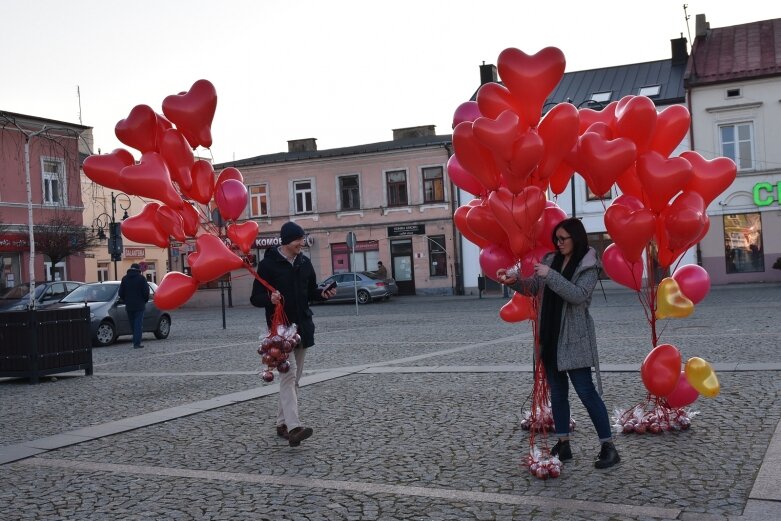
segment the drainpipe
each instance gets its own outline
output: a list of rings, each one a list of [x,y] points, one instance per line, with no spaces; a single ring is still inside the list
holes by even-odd
[[[451,217],[452,233],[453,238],[455,263],[454,267],[455,279],[454,295],[464,295],[463,268],[463,262],[461,244],[461,237],[455,225],[455,221]],[[451,194],[451,216],[455,213],[455,210],[461,205],[459,189],[450,180],[448,175]],[[448,161],[454,153],[451,144],[444,144],[443,146],[447,153]]]

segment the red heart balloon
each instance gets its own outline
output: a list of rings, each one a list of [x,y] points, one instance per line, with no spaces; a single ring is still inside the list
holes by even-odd
[[[635,164],[633,163],[616,179],[616,183],[623,194],[629,195],[642,200],[643,194],[642,185],[638,176],[637,173]]]
[[[612,129],[615,123],[615,113],[618,103],[617,101],[613,101],[599,110],[594,110],[586,107],[578,109],[579,117],[579,136],[586,132],[595,123],[599,122],[611,129],[611,138],[612,136]]]
[[[154,202],[150,202],[145,205],[141,212],[122,221],[121,226],[122,235],[131,241],[144,244],[153,244],[166,249],[169,245],[168,235],[161,227],[156,217],[159,204]]]
[[[653,237],[656,230],[656,219],[653,213],[647,208],[635,210],[613,203],[607,208],[604,217],[606,229],[615,243],[620,249],[625,259],[630,262],[634,262],[640,259],[643,251]]]
[[[220,239],[213,235],[200,235],[196,241],[196,252],[192,253],[188,255],[188,262],[190,266],[193,277],[202,282],[208,282],[216,279],[229,272],[243,267],[243,260],[229,249]]]
[[[166,118],[161,114],[155,112],[156,120],[156,150],[160,152],[160,143],[164,134],[166,130],[173,128],[173,124]]]
[[[248,191],[246,186],[241,182],[235,179],[229,179],[218,184],[215,193],[214,198],[221,215],[224,220],[236,220],[243,214],[247,207],[248,199]]]
[[[233,179],[238,181],[244,184],[244,179],[242,174],[237,168],[233,167],[227,167],[221,171],[217,179],[216,185],[218,186],[225,181],[229,179]]]
[[[163,134],[159,144],[160,153],[168,167],[172,180],[176,182],[183,191],[190,190],[192,186],[191,169],[194,163],[194,155],[187,141],[181,133],[175,129],[168,129]]]
[[[705,206],[702,197],[696,192],[684,191],[677,198],[660,213],[659,220],[663,227],[660,231],[664,234],[666,239],[664,242],[669,250],[682,252],[691,247],[700,236],[701,231],[705,225]]]
[[[173,186],[168,169],[161,155],[156,152],[145,152],[138,164],[125,167],[120,172],[121,183],[125,187],[125,191],[131,194],[158,200],[171,207],[178,209],[182,207],[182,199]]]
[[[519,116],[519,126],[525,128],[529,126],[527,121],[523,119],[523,112],[520,105],[507,88],[500,84],[491,82],[482,85],[479,89],[476,96],[476,100],[480,112],[483,116],[494,119],[498,118],[501,113],[510,110]]]
[[[519,322],[526,320],[533,320],[536,318],[534,300],[520,293],[515,293],[511,299],[500,310],[499,315],[502,320],[512,323]]]
[[[525,255],[521,260],[520,264],[521,274],[526,278],[533,276],[535,272],[534,268],[536,264],[540,263],[544,256],[553,250],[542,246],[536,246]]]
[[[464,121],[472,122],[481,116],[479,107],[476,101],[467,101],[458,106],[454,114],[451,128],[455,128],[460,123]]]
[[[166,310],[174,309],[182,305],[190,299],[197,289],[198,283],[195,279],[179,272],[169,272],[164,276],[155,293],[154,298],[154,303],[159,309]]]
[[[553,229],[563,220],[567,218],[567,213],[555,203],[551,201],[547,201],[543,213],[543,224],[537,238],[537,244],[545,250],[549,251],[553,251],[555,247],[552,241]]]
[[[505,245],[491,244],[481,250],[479,254],[479,262],[482,272],[490,279],[496,281],[496,273],[499,268],[508,268],[514,265],[517,261],[513,254]]]
[[[648,150],[653,136],[657,120],[656,106],[647,96],[627,96],[621,99],[616,108],[615,135],[632,140],[635,144],[638,154],[643,153]]]
[[[701,195],[707,207],[717,197],[732,184],[736,177],[737,166],[730,158],[720,157],[710,161],[706,160],[698,153],[694,151],[685,151],[679,155],[691,164],[693,173],[684,190],[697,192]]]
[[[538,132],[544,143],[544,155],[537,169],[537,175],[539,179],[546,180],[550,177],[561,162],[577,143],[579,123],[578,111],[571,103],[560,103],[555,106],[544,116],[539,125]]]
[[[579,171],[584,178],[589,188],[596,194],[603,194],[610,191],[618,176],[626,170],[636,158],[636,147],[631,140],[624,138],[609,140],[594,132],[588,132],[579,137],[577,162],[580,167]]]
[[[461,122],[454,130],[452,139],[455,152],[460,164],[473,176],[477,179],[484,188],[489,191],[497,189],[500,185],[499,180],[499,172],[491,151],[484,146],[474,137],[473,124],[468,122]]]
[[[614,199],[612,204],[619,205],[623,206],[631,210],[637,210],[641,209],[645,207],[640,199],[632,195],[628,194],[623,194]]]
[[[510,248],[517,258],[521,258],[535,246],[536,237],[544,223],[541,219],[545,206],[545,194],[538,188],[530,185],[517,194],[512,194],[509,190],[502,188],[491,193],[488,199],[489,206],[499,224],[505,232],[509,240]]]
[[[255,221],[247,221],[240,224],[235,223],[230,225],[227,229],[227,235],[231,242],[239,248],[244,254],[248,254],[257,237],[258,227],[258,223]]]
[[[156,219],[161,228],[168,236],[172,236],[177,240],[182,242],[186,239],[183,225],[183,220],[180,214],[175,210],[166,206],[160,206],[157,210]]]
[[[458,187],[473,195],[479,195],[486,192],[486,190],[475,177],[463,168],[455,155],[451,155],[447,164],[447,172],[450,179]]]
[[[544,150],[544,144],[541,137],[534,129],[530,129],[519,138],[514,144],[512,148],[512,157],[503,170],[502,177],[507,188],[514,194],[518,194],[529,184],[530,176],[539,163],[543,156]]]
[[[535,127],[540,119],[543,105],[550,94],[563,77],[566,63],[564,55],[560,49],[553,47],[547,47],[531,56],[518,49],[509,48],[502,51],[497,60],[497,67],[501,78],[504,84],[519,104],[522,112],[519,114],[530,126]]]
[[[105,187],[121,191],[125,191],[125,187],[121,184],[121,179],[119,175],[122,169],[135,163],[135,161],[131,153],[124,149],[118,148],[108,154],[98,155],[91,155],[84,160],[83,167],[86,176],[96,183]]]
[[[513,145],[519,138],[521,134],[520,122],[517,114],[510,110],[506,110],[496,118],[480,117],[473,122],[472,127],[475,138],[481,143],[493,152],[496,156],[505,161],[509,161],[513,154]]]
[[[677,348],[669,344],[661,344],[652,349],[641,364],[641,374],[642,380],[647,390],[653,395],[661,397],[665,397],[675,390],[681,371],[681,354]]]
[[[213,197],[215,185],[215,174],[211,163],[205,160],[197,160],[191,169],[192,187],[188,190],[183,190],[185,195],[203,204],[208,204]]]
[[[480,248],[484,248],[492,243],[471,230],[468,225],[466,216],[472,206],[464,205],[456,209],[453,216],[454,222],[457,228],[465,238]]]
[[[179,211],[180,216],[182,217],[184,233],[188,236],[196,236],[200,223],[200,219],[197,211],[193,205],[190,202],[184,201],[182,207]]]
[[[210,81],[202,79],[195,82],[189,91],[182,94],[167,96],[163,101],[162,108],[165,115],[182,133],[193,149],[200,145],[207,148],[212,146],[211,126],[216,109],[217,101],[216,89]]]
[[[688,161],[680,157],[668,159],[661,156],[658,152],[650,151],[640,156],[636,161],[637,174],[642,186],[648,206],[657,213],[665,207],[670,199],[681,191],[688,183],[692,175],[692,166]]]
[[[488,206],[482,205],[478,205],[470,208],[466,215],[466,220],[468,227],[474,234],[478,235],[490,244],[496,244],[498,245],[507,243],[508,239],[507,235],[504,230],[499,224],[494,214]]]
[[[675,388],[671,393],[666,396],[668,406],[672,408],[680,408],[685,407],[695,402],[699,396],[699,392],[694,388],[691,385],[685,375],[685,371],[681,371]]]
[[[615,243],[607,246],[603,253],[602,258],[603,268],[606,274],[614,281],[638,292],[642,286],[642,278],[644,269],[642,260],[630,262],[625,259],[621,251]]]
[[[131,111],[127,118],[120,120],[115,127],[115,135],[121,142],[144,153],[157,150],[156,145],[157,127],[158,123],[155,111],[147,105],[137,105]]]
[[[688,109],[683,105],[671,105],[658,113],[658,115],[653,137],[651,141],[650,148],[665,157],[669,156],[681,142],[689,130],[691,118]]]
[[[563,162],[554,170],[549,179],[550,189],[554,194],[558,195],[564,192],[568,187],[571,179],[574,174],[575,169],[565,162]]]
[[[657,230],[656,234],[657,248],[657,261],[659,265],[664,268],[668,267],[674,264],[676,260],[684,254],[688,247],[673,249],[669,246],[669,238],[665,228],[661,222],[661,216],[657,221]],[[704,225],[698,237],[694,240],[690,241],[692,245],[702,240],[707,234],[710,223],[709,218],[706,213],[703,217]]]

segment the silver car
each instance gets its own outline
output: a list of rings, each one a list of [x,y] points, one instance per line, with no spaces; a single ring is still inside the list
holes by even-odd
[[[35,308],[42,309],[51,306],[57,303],[71,292],[83,284],[83,282],[73,281],[43,281],[35,283]],[[28,309],[30,302],[29,291],[30,293],[30,283],[24,283],[14,287],[8,288],[0,293],[0,311],[18,311]]]
[[[91,326],[91,333],[94,346],[106,346],[114,343],[119,336],[132,335],[132,329],[128,319],[123,300],[119,298],[118,293],[120,281],[108,281],[108,282],[84,284],[75,290],[57,304],[53,308],[73,307],[86,305],[90,306]],[[171,316],[157,307],[152,300],[157,287],[154,283],[150,283],[150,298],[146,305],[143,322],[143,332],[153,332],[157,339],[166,339],[170,332]]]
[[[398,295],[398,286],[393,278],[381,279],[373,272],[347,272],[332,275],[320,284],[319,287],[323,288],[335,281],[337,284],[336,291],[336,295],[328,300],[329,302],[350,301],[354,302],[356,299],[356,288],[355,283],[357,275],[357,299],[358,303],[363,304],[382,299],[388,299],[393,295]]]

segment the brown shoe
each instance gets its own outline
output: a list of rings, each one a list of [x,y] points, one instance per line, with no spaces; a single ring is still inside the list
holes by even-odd
[[[284,424],[276,426],[277,435],[285,439],[289,439],[289,434],[287,428],[288,427]]]
[[[289,436],[288,438],[290,447],[294,447],[299,446],[302,441],[310,437],[313,433],[313,429],[308,427],[297,427],[289,431]]]

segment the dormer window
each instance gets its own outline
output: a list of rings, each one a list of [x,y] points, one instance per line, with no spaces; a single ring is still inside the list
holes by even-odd
[[[650,97],[654,97],[659,96],[661,87],[660,85],[653,85],[649,86],[646,86],[639,89],[638,95],[643,96]]]
[[[612,91],[593,93],[590,99],[595,102],[600,103],[606,103],[610,101],[612,95]]]
[[[726,97],[727,99],[734,98],[738,98],[742,97],[742,93],[740,88],[732,88],[726,90]]]

